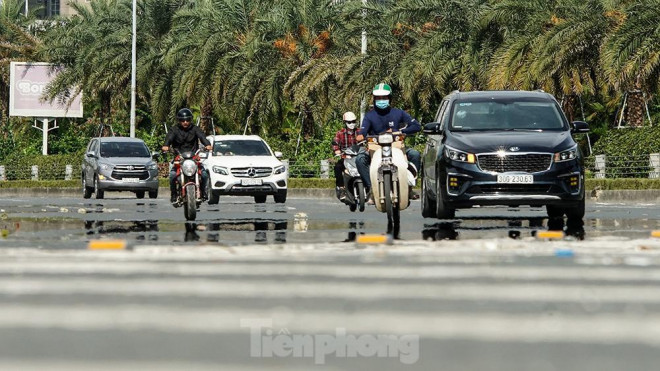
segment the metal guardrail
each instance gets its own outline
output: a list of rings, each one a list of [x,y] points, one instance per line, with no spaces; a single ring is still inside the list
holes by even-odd
[[[646,155],[614,156],[599,155],[587,157],[585,163],[587,177],[599,179],[614,178],[645,178],[656,179],[660,178],[660,153]],[[30,166],[18,167],[7,164],[0,164],[0,181],[7,180],[70,180],[78,177],[80,165],[58,164],[46,167]],[[282,160],[287,164],[290,178],[329,178],[333,176],[332,169],[334,164],[327,160],[311,161]],[[160,175],[167,176],[168,171],[165,163]]]

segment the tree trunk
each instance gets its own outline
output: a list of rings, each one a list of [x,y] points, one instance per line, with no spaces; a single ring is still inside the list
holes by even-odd
[[[571,94],[564,97],[562,104],[562,108],[569,122],[575,121],[575,119],[577,108],[577,102],[578,98],[576,94]]]
[[[211,94],[207,93],[204,97],[201,108],[200,129],[207,135],[213,134],[212,125],[213,104],[212,101]]]
[[[644,121],[645,105],[643,94],[641,90],[636,90],[628,92],[627,105],[625,115],[625,120],[627,125],[633,127],[641,127]]]

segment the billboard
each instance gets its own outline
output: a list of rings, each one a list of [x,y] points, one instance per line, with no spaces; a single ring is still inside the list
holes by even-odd
[[[47,86],[57,74],[57,70],[53,70],[54,65],[47,63],[11,62],[10,67],[10,85],[9,116],[35,117],[52,118],[62,117],[77,118],[83,117],[82,94],[80,94],[74,98],[70,105],[68,103],[60,104],[56,99],[52,102],[42,101],[42,96]]]

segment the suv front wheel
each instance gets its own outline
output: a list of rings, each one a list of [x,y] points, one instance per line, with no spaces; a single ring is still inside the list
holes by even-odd
[[[86,176],[83,172],[82,177],[82,178],[83,197],[86,199],[92,198],[91,197],[91,196],[95,188],[87,186],[86,180]]]
[[[440,177],[436,177],[436,218],[441,219],[453,219],[455,216],[455,210],[447,205],[444,200],[444,183]]]

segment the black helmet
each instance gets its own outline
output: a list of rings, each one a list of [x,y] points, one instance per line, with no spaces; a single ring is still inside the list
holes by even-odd
[[[180,121],[188,121],[192,122],[193,115],[191,110],[187,108],[181,108],[177,113],[177,119]]]

